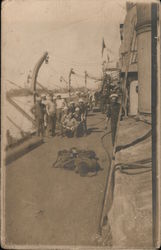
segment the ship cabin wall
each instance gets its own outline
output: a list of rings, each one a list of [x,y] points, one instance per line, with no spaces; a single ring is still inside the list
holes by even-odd
[[[123,80],[125,74],[127,68],[128,70],[127,88],[128,96],[128,101],[130,104],[130,85],[134,83],[134,81],[138,80],[138,114],[151,114],[151,4],[143,3],[144,4],[137,3],[139,4],[127,4],[126,8],[127,12],[124,23],[120,25],[120,37],[121,43],[119,53],[119,65],[121,72],[121,76]]]

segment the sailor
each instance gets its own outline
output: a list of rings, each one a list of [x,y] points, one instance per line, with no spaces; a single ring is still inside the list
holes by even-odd
[[[51,95],[54,103],[55,103],[56,106],[56,102],[57,98],[55,95]]]
[[[75,105],[74,101],[70,101],[69,106],[69,113],[70,111],[73,115],[75,111]]]
[[[83,128],[81,120],[81,116],[79,107],[76,107],[74,115],[74,117],[77,122],[77,126],[75,132],[75,136],[77,137],[81,135],[82,135],[83,130],[82,132]]]
[[[37,135],[39,136],[43,136],[44,134],[44,115],[45,111],[44,110],[44,106],[41,101],[41,97],[38,96],[36,99],[36,103],[35,104],[31,109],[31,111],[35,116],[37,131]]]
[[[68,137],[73,137],[75,134],[77,127],[77,122],[75,118],[74,118],[72,113],[70,112],[65,119],[63,128],[65,133]]]
[[[117,129],[117,125],[119,116],[120,107],[120,103],[118,101],[118,94],[114,93],[110,95],[110,106],[108,112],[108,117],[111,118],[111,124],[112,140],[112,145],[114,146],[116,134]]]
[[[61,98],[61,95],[58,95],[56,99],[56,106],[57,110],[56,108],[57,120],[60,125],[61,120],[62,112],[62,111],[65,105],[64,99]]]
[[[64,132],[66,120],[68,116],[68,111],[69,113],[68,108],[66,105],[63,109],[61,119],[61,123],[60,121],[61,127],[60,126],[61,132],[61,136],[64,136]]]
[[[45,94],[42,94],[41,97],[41,102],[44,108],[44,129],[48,128],[47,127],[47,114],[46,110],[47,98]]]
[[[79,107],[76,107],[74,115],[74,117],[79,123],[81,120],[81,116]]]
[[[48,136],[53,136],[55,135],[56,121],[56,107],[55,96],[54,98],[51,94],[50,96],[49,94],[47,103],[46,107],[47,117],[48,122],[47,127]]]
[[[87,134],[87,107],[84,102],[82,98],[80,98],[79,101],[79,106],[81,118],[81,123],[82,121],[83,129],[86,136]]]
[[[45,94],[41,94],[41,99],[43,104],[43,101],[47,100],[46,99],[46,95]]]
[[[97,106],[100,102],[101,96],[100,91],[96,91],[94,94],[94,106]]]
[[[89,95],[89,109],[92,110],[93,104],[93,96],[91,92]]]
[[[111,104],[107,103],[106,108],[106,116],[105,125],[105,129],[107,129],[108,124],[110,117],[110,105]]]

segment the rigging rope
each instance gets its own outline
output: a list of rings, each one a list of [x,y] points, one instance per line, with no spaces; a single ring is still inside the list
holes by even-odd
[[[115,165],[115,171],[119,170],[122,173],[128,175],[135,175],[144,173],[152,171],[152,165],[143,165],[143,164],[148,163],[152,162],[152,161],[151,157],[150,159],[145,159],[142,161],[141,162],[142,164],[130,163],[119,163]],[[139,172],[131,172],[131,173],[126,170],[135,170],[133,169],[137,170],[138,168]],[[141,169],[145,169],[146,170],[144,170]],[[141,171],[139,170],[143,170],[142,171]],[[139,161],[137,162],[139,163]],[[144,160],[144,163],[143,162]]]
[[[8,82],[13,85],[19,88],[20,89],[24,89],[22,87],[12,81],[11,81],[7,79]]]
[[[96,77],[90,76],[87,72],[87,77],[93,80],[96,80],[101,81],[102,79]],[[74,75],[78,77],[84,78],[84,76],[80,74],[76,73]]]

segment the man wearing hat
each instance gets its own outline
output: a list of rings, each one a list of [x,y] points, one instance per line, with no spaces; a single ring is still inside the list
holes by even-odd
[[[56,110],[57,120],[59,124],[60,125],[62,113],[63,108],[65,107],[65,103],[64,99],[61,98],[61,95],[58,95],[56,99]]]
[[[70,101],[69,106],[69,113],[70,111],[73,115],[75,111],[75,105],[74,101]]]
[[[74,118],[79,122],[81,122],[81,118],[80,111],[79,107],[76,107],[74,115]]]
[[[83,129],[82,131],[83,128],[82,127],[83,125],[81,121],[81,116],[79,107],[76,107],[74,115],[74,117],[77,122],[77,126],[75,130],[75,136],[77,137],[81,135],[82,135]]]
[[[105,129],[107,129],[107,127],[110,117],[110,105],[111,104],[107,103],[106,108],[106,116],[105,125]]]
[[[111,118],[111,123],[112,139],[112,145],[114,146],[115,139],[117,127],[118,119],[120,108],[120,103],[118,103],[118,96],[119,98],[118,94],[114,93],[110,95],[110,105],[109,107],[107,116],[110,118]]]
[[[81,118],[81,120],[83,127],[84,132],[87,136],[87,107],[82,98],[80,98],[79,101],[79,106]]]
[[[55,135],[56,121],[56,105],[55,100],[53,100],[54,98],[51,94],[49,97],[48,95],[48,100],[46,105],[47,119],[48,122],[47,127],[48,136],[53,136]]]
[[[62,124],[63,134],[63,135],[67,135],[69,137],[73,137],[75,134],[75,132],[77,128],[77,122],[75,118],[74,118],[72,113],[70,112],[69,111],[68,115],[65,116]]]
[[[101,112],[104,113],[105,113],[106,109],[105,111],[106,105],[108,102],[109,104],[110,89],[110,85],[105,82],[102,88],[100,102],[101,108]]]
[[[44,134],[44,115],[45,111],[44,106],[42,103],[41,97],[37,96],[39,97],[36,97],[36,102],[32,108],[31,107],[31,112],[35,115],[36,125],[37,131],[37,135],[40,136],[40,135],[43,136]]]
[[[62,111],[61,122],[60,120],[61,128],[60,126],[61,132],[61,136],[64,136],[64,133],[65,123],[68,116],[69,111],[67,106],[65,106]]]
[[[45,94],[42,94],[41,97],[41,102],[44,108],[44,129],[48,128],[47,127],[47,115],[46,108],[47,102],[47,98]]]

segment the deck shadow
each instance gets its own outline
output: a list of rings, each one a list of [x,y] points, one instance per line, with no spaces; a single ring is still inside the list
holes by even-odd
[[[99,133],[103,132],[103,130],[99,130],[99,128],[98,127],[94,127],[92,128],[88,128],[87,133],[88,135],[92,133]]]
[[[97,115],[93,113],[90,113],[87,115],[88,117],[95,116]]]

